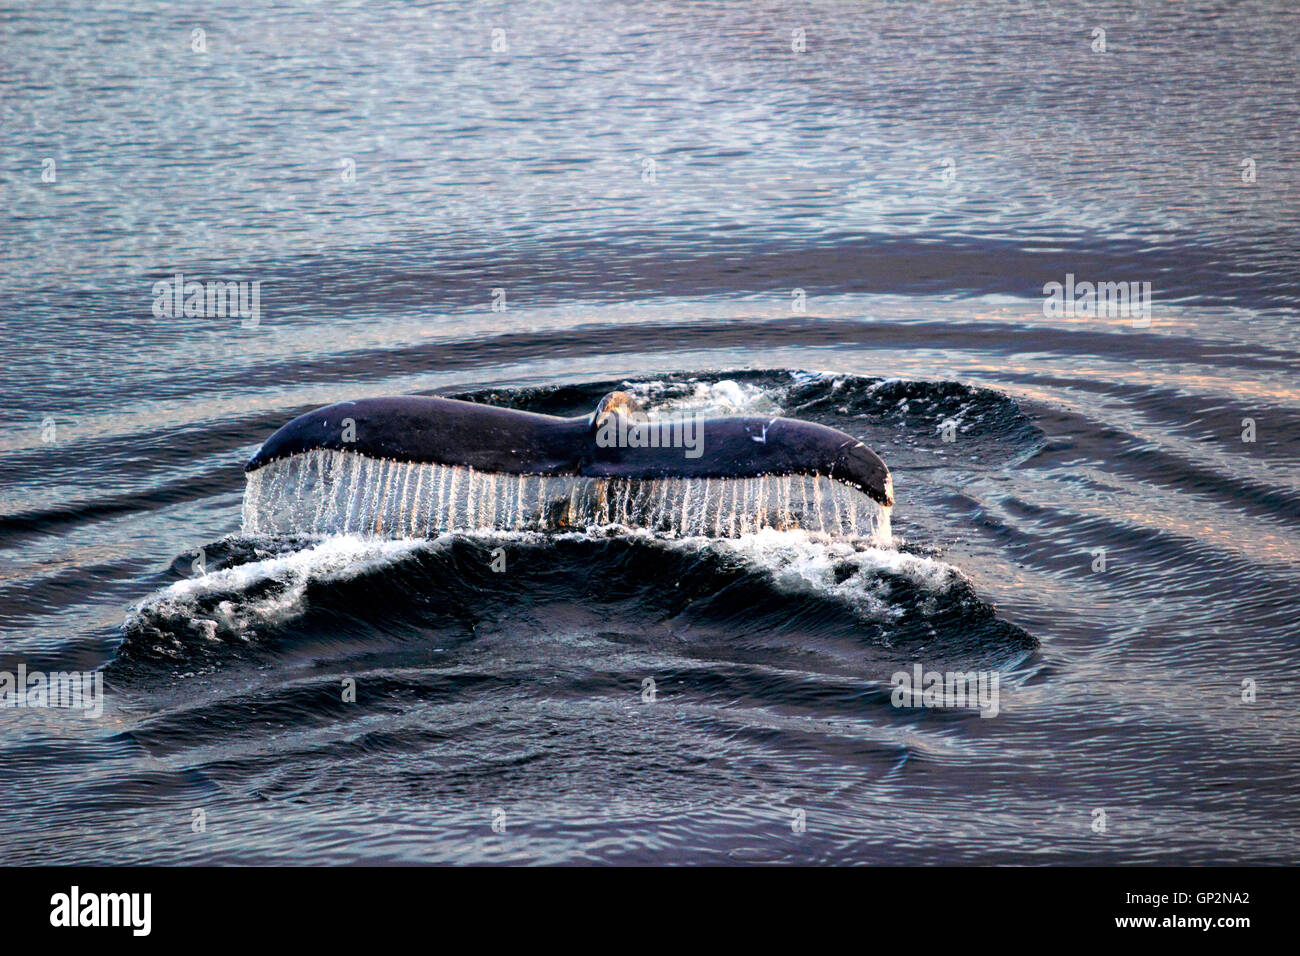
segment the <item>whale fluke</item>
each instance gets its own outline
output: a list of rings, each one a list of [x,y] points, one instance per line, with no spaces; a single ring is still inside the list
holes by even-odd
[[[840,536],[887,537],[893,484],[886,465],[860,441],[827,426],[785,418],[732,417],[651,420],[627,392],[611,392],[589,417],[563,418],[437,397],[374,398],[335,404],[299,416],[274,433],[249,462],[243,519],[246,533],[361,533],[414,538],[459,530],[492,529],[552,530],[614,523],[669,533],[732,536],[766,528],[801,528]]]

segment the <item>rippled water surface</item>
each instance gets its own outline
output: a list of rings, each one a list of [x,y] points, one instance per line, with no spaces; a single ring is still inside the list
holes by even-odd
[[[46,4],[0,10],[0,302],[8,359],[0,379],[0,670],[96,670],[106,681],[103,714],[0,708],[0,858],[6,862],[1247,863],[1299,861],[1300,327],[1298,10],[1290,3],[477,3]],[[702,525],[668,536],[607,524],[548,533],[506,529],[415,539],[244,533],[244,463],[277,426],[314,406],[365,396],[436,393],[554,414],[585,415],[612,388],[630,389],[655,413],[787,415],[838,427],[871,445],[893,469],[897,501],[883,542],[771,529],[719,538]],[[890,676],[913,667],[998,675],[998,713],[893,706]],[[173,277],[261,282],[259,320],[155,314],[155,284]],[[1151,283],[1150,318],[1046,314],[1044,284],[1078,281]]]

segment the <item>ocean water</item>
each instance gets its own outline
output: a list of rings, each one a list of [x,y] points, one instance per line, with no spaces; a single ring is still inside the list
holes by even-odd
[[[0,9],[0,332],[0,673],[89,671],[103,678],[103,712],[0,706],[0,860],[7,863],[1295,863],[1300,861],[1300,389],[1299,10],[1290,3],[334,3],[77,4],[55,0]],[[838,427],[872,446],[892,468],[897,499],[884,538],[765,528],[720,537],[705,524],[666,534],[606,521],[560,531],[502,528],[418,537],[260,533],[244,524],[245,462],[281,423],[320,404],[373,395],[440,394],[564,415],[585,414],[611,388],[629,388],[655,413],[788,415]],[[893,680],[914,668],[997,677],[996,709],[894,706]],[[188,281],[259,282],[256,315],[184,314],[158,289],[179,273]],[[1044,286],[1135,282],[1140,305],[1112,314],[1051,308]]]

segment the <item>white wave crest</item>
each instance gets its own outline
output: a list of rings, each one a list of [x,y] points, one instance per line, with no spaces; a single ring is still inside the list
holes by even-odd
[[[215,638],[218,633],[244,635],[260,625],[272,625],[296,618],[304,611],[306,591],[311,583],[347,580],[401,560],[428,543],[411,540],[388,540],[341,535],[329,537],[298,551],[220,569],[173,583],[132,608],[131,617],[183,618],[209,638]],[[230,595],[209,606],[208,598]]]
[[[756,384],[725,379],[717,382],[693,382],[691,394],[685,395],[668,394],[682,387],[673,383],[657,381],[629,383],[628,389],[641,405],[651,420],[660,420],[693,416],[708,417],[746,415],[781,415],[783,411],[779,403],[783,390],[766,389]]]

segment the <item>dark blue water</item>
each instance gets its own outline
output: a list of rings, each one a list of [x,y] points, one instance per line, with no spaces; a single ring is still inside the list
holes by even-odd
[[[49,4],[0,9],[0,320],[8,355],[0,381],[0,670],[96,670],[106,681],[103,715],[0,707],[0,858],[7,862],[1298,862],[1300,810],[1300,547],[1300,148],[1299,12],[1290,4],[391,3]],[[316,405],[365,396],[435,392],[559,414],[581,414],[617,386],[661,407],[809,418],[862,437],[892,466],[898,499],[888,548],[789,533],[663,540],[612,527],[548,536],[455,535],[424,542],[242,536],[243,464],[277,426]],[[999,714],[892,706],[890,675],[913,666],[999,674]],[[179,272],[192,279],[261,282],[261,319],[154,314],[154,284]],[[1045,314],[1044,284],[1078,280],[1151,283],[1150,318]]]

